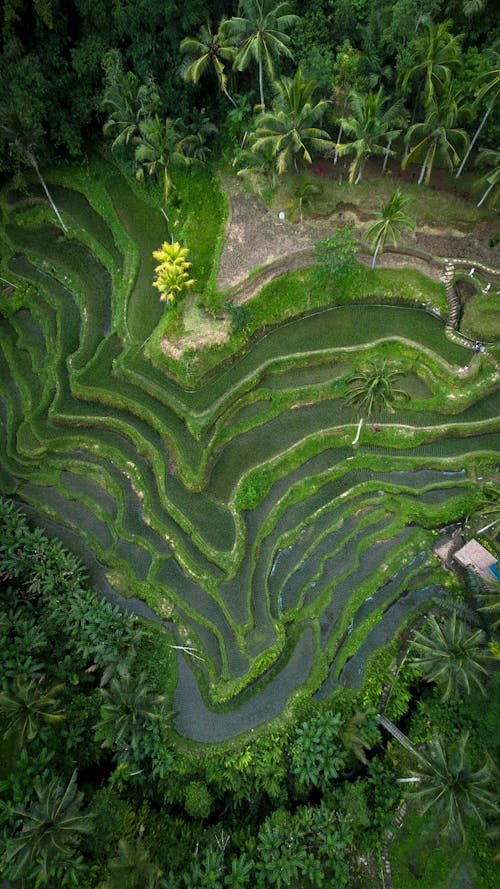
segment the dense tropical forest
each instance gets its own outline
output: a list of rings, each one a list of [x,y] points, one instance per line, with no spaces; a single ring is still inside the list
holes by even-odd
[[[498,885],[499,587],[500,338],[498,245],[500,33],[494,0],[190,0],[5,0],[1,14],[0,187],[0,889],[283,889],[494,889]],[[453,553],[470,540],[480,541],[489,560],[486,570],[457,566]]]

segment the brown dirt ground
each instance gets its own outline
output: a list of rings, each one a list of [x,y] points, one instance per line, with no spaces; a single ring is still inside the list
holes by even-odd
[[[238,178],[234,176],[226,179],[224,183],[229,195],[230,209],[225,242],[219,266],[218,286],[222,289],[241,284],[256,267],[263,266],[250,285],[241,289],[241,293],[235,293],[235,302],[241,303],[246,301],[278,272],[273,266],[279,266],[279,272],[303,266],[312,261],[312,250],[314,243],[330,234],[334,225],[342,225],[349,220],[355,222],[362,233],[371,216],[351,204],[337,205],[336,212],[327,217],[309,218],[293,223],[282,221],[254,194],[248,193]],[[474,236],[455,230],[443,231],[437,228],[422,227],[406,239],[408,244],[440,257],[469,259],[492,268],[498,268],[499,251],[489,247],[487,241],[493,229],[491,224],[476,228]],[[223,342],[228,336],[228,327],[195,307],[195,295],[187,298],[184,316],[185,334],[174,343],[165,338],[162,343],[163,352],[174,358],[179,358],[185,348],[208,346],[215,342]],[[446,190],[467,199],[467,194],[458,192],[457,188],[449,185],[445,174],[437,170],[433,175],[430,188]],[[338,177],[341,172],[347,174],[348,164],[334,166],[331,161],[322,161],[319,168],[322,176]],[[400,266],[408,263],[408,257],[385,254],[379,260],[379,265]],[[367,163],[365,178],[380,176],[380,165]],[[411,260],[413,266],[421,267],[427,274],[432,273],[425,262]],[[396,167],[392,173],[396,178],[401,175]],[[408,171],[408,178],[415,177],[416,172]]]

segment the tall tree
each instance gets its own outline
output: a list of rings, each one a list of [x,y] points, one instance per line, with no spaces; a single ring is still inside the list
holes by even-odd
[[[271,111],[261,113],[256,120],[256,128],[250,139],[253,152],[269,151],[276,160],[276,168],[280,175],[292,165],[297,169],[297,158],[301,158],[306,163],[312,163],[312,151],[322,154],[332,148],[333,144],[327,132],[315,126],[329,106],[328,101],[313,102],[314,83],[305,79],[299,68],[293,78],[281,78],[274,86],[275,97]]]
[[[36,799],[26,811],[19,810],[15,813],[20,819],[18,831],[7,842],[4,854],[2,876],[12,879],[26,879],[31,881],[29,885],[43,886],[63,885],[62,877],[72,885],[78,885],[77,875],[80,862],[76,853],[82,835],[91,833],[93,829],[92,816],[80,812],[84,794],[78,791],[75,771],[66,788],[56,776],[46,784],[35,783]]]
[[[491,652],[484,649],[485,635],[480,629],[473,630],[453,613],[443,622],[438,621],[434,616],[430,617],[423,632],[416,632],[411,645],[411,662],[422,670],[427,681],[436,683],[443,701],[458,698],[463,692],[470,694],[473,686],[484,694],[483,684],[489,673],[484,665],[492,658]]]
[[[151,861],[149,853],[144,844],[143,837],[144,828],[142,827],[134,843],[122,837],[118,843],[117,855],[110,860],[108,866],[108,876],[102,889],[153,889],[157,888],[162,872],[158,866]]]
[[[160,98],[156,84],[150,78],[143,84],[132,71],[124,72],[121,55],[118,50],[111,50],[104,56],[103,67],[105,74],[104,90],[101,102],[101,108],[109,115],[103,127],[104,134],[113,136],[112,149],[129,144],[133,145],[139,141],[140,134],[139,128],[141,121],[154,115],[160,109]]]
[[[16,676],[15,683],[11,688],[5,687],[0,693],[0,714],[5,722],[6,728],[5,734],[14,733],[20,748],[26,740],[33,740],[38,733],[41,723],[54,724],[61,722],[66,718],[64,712],[59,705],[58,696],[64,687],[61,683],[46,689],[43,684],[43,678],[24,681],[20,676]]]
[[[68,229],[50,193],[46,183],[40,171],[36,153],[36,147],[43,135],[43,130],[41,126],[25,117],[18,111],[3,107],[0,111],[0,136],[9,146],[10,150],[16,154],[23,160],[32,166],[44,190],[48,200],[64,232],[68,233]]]
[[[485,148],[480,150],[477,159],[477,165],[486,165],[492,168],[490,172],[483,174],[477,181],[477,185],[487,186],[482,196],[477,205],[478,207],[482,205],[492,192],[495,197],[500,185],[500,150],[496,149],[487,149]]]
[[[160,171],[163,171],[163,185],[164,199],[166,203],[172,183],[170,175],[170,166],[175,165],[189,165],[193,160],[187,156],[183,150],[182,144],[183,136],[183,122],[179,119],[174,120],[169,117],[162,119],[157,115],[152,118],[145,119],[139,123],[139,134],[135,151],[135,158],[137,166],[136,178],[143,179],[144,173],[156,177]]]
[[[450,91],[447,97],[443,97],[438,104],[434,99],[430,102],[425,120],[410,127],[405,137],[409,150],[401,164],[404,170],[409,162],[421,160],[422,164],[418,184],[429,184],[432,170],[434,163],[437,158],[444,162],[451,171],[457,165],[462,154],[467,150],[468,138],[465,130],[457,126],[459,108],[456,96]]]
[[[456,178],[459,178],[470,154],[482,130],[486,123],[491,112],[495,106],[497,100],[500,93],[500,68],[497,66],[481,74],[477,79],[478,92],[475,101],[475,105],[480,105],[483,99],[486,98],[486,108],[471,140],[468,148],[456,173]]]
[[[101,719],[95,727],[97,741],[101,741],[103,747],[115,747],[120,758],[126,760],[131,752],[136,752],[140,745],[145,723],[167,718],[162,708],[165,698],[151,691],[145,673],[135,676],[125,671],[112,677],[108,685],[101,689],[103,700],[101,708]]]
[[[236,68],[241,71],[246,69],[253,60],[258,66],[260,102],[263,108],[265,107],[263,73],[265,67],[270,78],[274,79],[274,58],[280,56],[292,57],[289,47],[291,37],[286,33],[299,17],[291,13],[291,4],[285,0],[275,4],[273,0],[241,0],[239,7],[239,15],[228,20],[228,26],[240,45],[235,60]]]
[[[220,89],[232,104],[236,108],[236,102],[227,90],[227,76],[225,72],[225,63],[233,62],[236,54],[236,47],[226,20],[223,19],[220,24],[216,33],[212,32],[210,23],[201,27],[197,37],[187,37],[180,43],[180,51],[187,56],[182,72],[183,79],[197,84],[202,76],[211,68],[215,73]]]
[[[447,749],[442,739],[438,736],[434,736],[430,743],[429,757],[419,756],[417,768],[411,770],[411,775],[418,780],[411,786],[411,794],[424,814],[432,809],[436,809],[444,833],[453,833],[457,831],[464,837],[465,833],[464,817],[470,817],[484,826],[485,815],[498,813],[500,809],[497,796],[491,789],[493,774],[491,760],[487,757],[483,765],[476,769],[471,766],[466,750],[469,733],[463,733],[452,747]]]
[[[407,69],[401,80],[401,88],[406,91],[411,81],[417,81],[425,106],[429,105],[437,95],[441,94],[450,82],[452,71],[458,69],[462,35],[452,35],[449,30],[452,21],[437,23],[430,20],[424,23],[421,38],[418,42],[420,60]]]
[[[384,96],[383,90],[381,86],[377,92],[371,91],[366,94],[351,93],[351,116],[340,120],[343,130],[352,140],[335,146],[341,156],[348,154],[354,155],[349,174],[349,183],[358,184],[361,179],[367,159],[372,155],[384,155],[388,150],[388,143],[394,139],[400,132],[395,123],[400,111],[400,103],[390,105],[388,98]]]
[[[382,209],[375,213],[376,220],[369,224],[365,233],[365,239],[371,242],[374,249],[372,264],[374,269],[379,251],[383,251],[387,238],[393,245],[397,244],[401,234],[406,229],[415,229],[415,220],[404,211],[411,199],[403,194],[400,189],[397,189]]]

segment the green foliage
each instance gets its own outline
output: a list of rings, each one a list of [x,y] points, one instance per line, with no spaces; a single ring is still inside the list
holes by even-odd
[[[368,363],[352,373],[348,379],[349,388],[346,403],[354,406],[359,416],[365,416],[369,418],[376,413],[379,417],[382,412],[394,413],[395,405],[410,397],[407,392],[395,386],[395,382],[400,375],[398,370],[391,366],[385,361],[374,361]]]
[[[358,247],[354,224],[350,223],[336,229],[331,236],[320,241],[315,244],[315,257],[318,265],[317,272],[320,282],[329,286],[338,285],[340,279],[351,279],[357,275],[358,269],[356,258]]]
[[[75,772],[66,788],[55,776],[45,785],[39,780],[35,781],[35,799],[28,808],[14,811],[18,819],[15,834],[8,839],[3,856],[3,876],[14,879],[25,878],[46,885],[49,881],[60,879],[60,885],[75,884],[77,877],[85,868],[81,856],[75,854],[82,835],[90,833],[93,829],[91,815],[85,815],[80,812],[83,795],[77,789]]]
[[[430,617],[423,631],[415,633],[411,648],[411,663],[420,669],[427,681],[437,683],[443,702],[457,697],[463,692],[470,694],[473,686],[484,695],[484,683],[488,673],[485,665],[492,657],[491,652],[484,649],[485,635],[480,629],[473,630],[465,623],[457,617],[456,610],[443,622],[438,621],[434,616]]]
[[[6,684],[0,694],[0,714],[6,726],[5,735],[14,732],[21,748],[26,741],[32,741],[37,735],[40,723],[57,724],[66,718],[64,711],[60,709],[60,703],[58,698],[64,686],[60,684],[45,689],[42,678],[25,682],[18,675],[14,684],[10,687]]]
[[[185,797],[185,808],[187,813],[193,818],[203,820],[209,817],[213,804],[213,799],[204,781],[192,781],[186,786]]]
[[[296,729],[290,745],[291,769],[301,787],[305,788],[318,787],[324,791],[328,789],[335,780],[339,778],[346,766],[347,756],[340,739],[341,716],[337,714],[333,714],[326,709],[304,722]]]
[[[298,879],[299,884],[315,887],[334,885],[340,888],[348,886],[349,872],[346,856],[350,842],[350,832],[345,820],[337,816],[326,806],[322,804],[318,807],[306,806],[298,808],[293,816],[284,810],[278,810],[265,821],[258,834],[255,866],[259,888],[293,886]]]
[[[486,815],[499,814],[500,810],[497,796],[493,790],[494,772],[494,765],[488,756],[479,768],[474,768],[467,750],[469,734],[466,732],[461,734],[451,746],[439,735],[434,735],[428,745],[429,755],[420,755],[411,773],[420,780],[411,787],[411,796],[417,803],[423,816],[430,810],[435,810],[439,819],[439,828],[447,836],[457,831],[463,840],[466,828],[465,815],[484,826]]]

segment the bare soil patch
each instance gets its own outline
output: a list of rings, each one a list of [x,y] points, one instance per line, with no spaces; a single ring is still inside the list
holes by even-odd
[[[219,270],[218,284],[221,289],[236,285],[245,280],[250,272],[260,266],[271,265],[281,258],[280,272],[297,267],[292,255],[312,250],[315,242],[329,235],[334,227],[351,221],[357,224],[361,237],[372,216],[350,202],[338,202],[334,213],[323,217],[310,217],[300,222],[283,221],[254,194],[247,193],[236,177],[226,178],[225,185],[229,194],[231,208]],[[438,226],[422,226],[414,233],[407,233],[406,243],[439,257],[468,259],[494,268],[499,266],[499,248],[489,248],[488,241],[495,229],[494,221],[486,220],[476,225],[473,233],[456,228],[444,230]],[[333,166],[332,162],[324,161],[318,168],[321,176],[329,178],[347,176],[348,164]],[[433,174],[431,188],[456,193],[458,188],[449,186],[441,170]],[[380,177],[380,162],[367,166],[364,178]],[[379,264],[395,264],[395,260],[386,256]],[[394,174],[394,186],[398,177]]]

